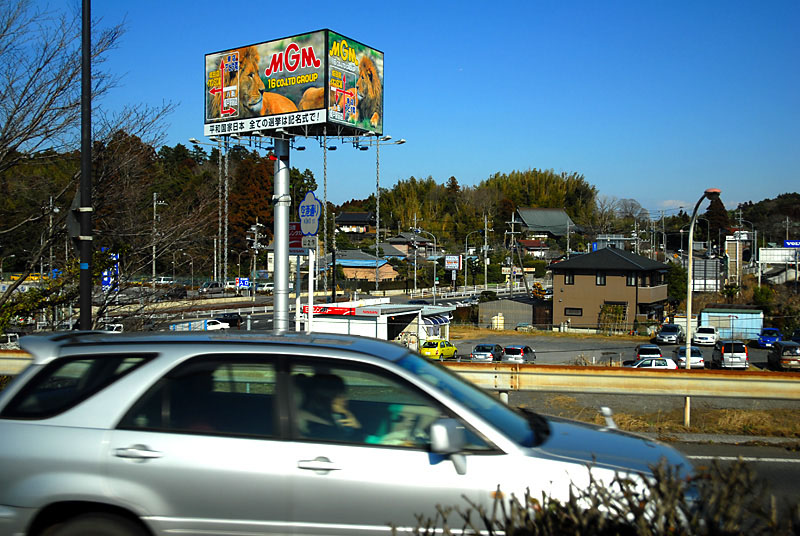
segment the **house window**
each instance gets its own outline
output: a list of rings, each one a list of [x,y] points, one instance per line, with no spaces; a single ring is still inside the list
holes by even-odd
[[[597,272],[596,275],[596,285],[599,286],[605,286],[606,284],[606,274],[603,272]]]
[[[627,276],[626,281],[626,285],[629,286],[636,286],[636,274],[634,273],[629,273]]]
[[[564,315],[567,316],[574,316],[578,317],[582,316],[582,308],[565,307],[564,311]]]
[[[574,273],[565,273],[564,276],[564,284],[567,285],[574,285]]]

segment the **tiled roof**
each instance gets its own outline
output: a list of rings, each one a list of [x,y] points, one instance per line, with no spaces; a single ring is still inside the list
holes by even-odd
[[[604,248],[595,252],[583,254],[550,266],[553,271],[584,270],[616,270],[639,271],[666,270],[668,266],[663,263],[623,250],[615,248]]]

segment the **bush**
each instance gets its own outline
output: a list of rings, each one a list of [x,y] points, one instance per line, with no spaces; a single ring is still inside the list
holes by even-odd
[[[584,490],[573,488],[568,501],[563,502],[543,496],[539,499],[526,493],[522,501],[512,495],[508,501],[498,491],[491,512],[467,500],[469,507],[463,511],[457,506],[446,507],[438,506],[436,519],[419,517],[414,534],[429,536],[436,534],[539,535],[640,535],[644,536],[677,535],[791,535],[800,532],[800,507],[795,505],[783,521],[779,521],[774,500],[769,500],[764,492],[764,485],[756,480],[754,472],[741,460],[725,467],[714,461],[710,467],[699,470],[691,480],[682,479],[675,470],[664,464],[652,468],[653,476],[647,479],[646,492],[641,494],[637,481],[619,474],[610,485],[604,486],[594,481]]]

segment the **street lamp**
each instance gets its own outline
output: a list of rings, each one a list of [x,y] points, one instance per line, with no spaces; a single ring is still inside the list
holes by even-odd
[[[468,269],[467,267],[468,245],[468,237],[473,234],[479,233],[482,234],[484,230],[478,230],[474,231],[468,232],[465,238],[465,252],[464,261],[465,277],[464,282],[466,288],[467,285],[467,273]],[[473,284],[474,282],[474,272],[473,274]]]
[[[183,252],[183,256],[187,256],[190,258],[191,272],[191,288],[195,287],[194,286],[193,275],[193,257],[187,253],[185,252]]]
[[[3,257],[0,257],[0,281],[4,280],[3,266],[4,262],[5,259],[15,257],[15,254],[11,254]]]
[[[412,228],[411,230],[416,234],[426,234],[432,237],[434,241],[434,249],[433,272],[433,305],[436,305],[436,291],[437,269],[437,257],[438,252],[437,241],[436,237],[431,233],[423,230],[419,228]]]
[[[155,292],[156,270],[156,246],[157,232],[156,228],[157,214],[157,206],[164,206],[168,204],[167,202],[158,200],[158,193],[153,191],[153,212],[152,241],[153,239],[152,248],[152,288]]]
[[[379,138],[375,138],[376,156],[376,243],[375,248],[376,252],[375,271],[375,290],[378,291],[379,287],[379,269],[380,247],[379,232],[380,234],[380,150],[381,142],[384,142],[383,145],[400,145],[406,143],[406,139],[392,141],[392,136],[387,135]],[[376,135],[373,133],[368,133],[367,136],[371,136]],[[367,146],[361,146],[360,149],[365,150]],[[368,146],[373,144],[369,142]]]
[[[237,278],[241,278],[241,272],[240,267],[241,259],[241,255],[248,252],[248,250],[243,250],[245,251],[238,252],[234,250],[231,250],[232,253],[236,253],[237,255],[237,268],[238,266],[237,273]]]
[[[708,188],[698,201],[693,211],[689,226],[687,276],[687,323],[686,338],[687,342],[686,351],[686,359],[685,368],[690,368],[690,359],[692,330],[691,325],[693,278],[693,262],[692,257],[693,251],[693,232],[698,210],[700,205],[706,198],[710,200],[717,199],[720,195],[720,190],[715,188]]]
[[[217,239],[215,243],[214,254],[213,275],[213,279],[219,281],[219,249],[222,243],[222,217],[223,195],[223,182],[222,173],[223,169],[222,148],[222,143],[221,139],[214,137],[210,137],[210,141],[216,141],[217,145],[201,142],[195,138],[189,138],[189,142],[195,145],[207,145],[213,147],[217,147],[218,151],[218,228]]]

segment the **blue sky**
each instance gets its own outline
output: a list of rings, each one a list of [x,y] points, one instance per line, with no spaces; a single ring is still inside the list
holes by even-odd
[[[128,31],[104,67],[124,76],[122,85],[100,105],[111,108],[134,102],[157,104],[171,100],[178,108],[169,118],[168,145],[203,137],[203,57],[205,53],[327,28],[385,52],[384,132],[409,143],[380,150],[381,186],[388,188],[407,177],[432,177],[441,184],[454,175],[462,186],[472,186],[494,174],[534,168],[581,173],[604,196],[635,199],[653,212],[675,213],[679,206],[692,207],[707,187],[722,188],[722,200],[729,209],[746,200],[756,201],[800,189],[800,1],[675,1],[377,2],[225,2],[170,0],[94,1],[92,15],[110,24],[125,19]],[[336,203],[367,197],[375,188],[375,154],[343,146],[328,155],[328,200]],[[306,140],[306,152],[291,152],[291,166],[314,171],[322,190],[322,152],[315,140]],[[80,1],[71,0],[71,9],[79,9]]]

